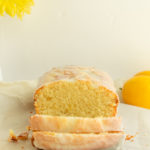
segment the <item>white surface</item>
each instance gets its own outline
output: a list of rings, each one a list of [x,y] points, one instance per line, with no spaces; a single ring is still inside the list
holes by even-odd
[[[33,79],[53,66],[58,66],[68,64],[76,64],[88,66],[94,66],[110,73],[115,78],[130,77],[135,73],[142,70],[148,69],[150,70],[150,7],[150,0],[35,0],[35,5],[30,16],[26,15],[22,22],[16,19],[12,19],[9,17],[0,17],[0,65],[2,68],[4,80]]]
[[[0,107],[1,105],[0,114],[0,149],[3,150],[20,150],[22,145],[23,147],[24,145],[24,150],[32,150],[34,149],[31,144],[30,141],[14,143],[10,143],[7,141],[9,133],[9,129],[13,129],[15,133],[20,134],[21,132],[27,130],[25,129],[28,124],[29,116],[34,115],[29,112],[33,111],[33,100],[32,96],[36,86],[36,82],[34,81],[22,81],[20,82],[8,83],[0,82]],[[128,141],[126,141],[123,147],[123,150],[150,150],[150,120],[149,118],[150,114],[150,110],[148,110],[123,104],[119,104],[119,116],[121,116],[123,120],[124,127],[126,134],[128,134],[135,135],[138,131],[138,133],[134,139],[133,138],[134,142]]]

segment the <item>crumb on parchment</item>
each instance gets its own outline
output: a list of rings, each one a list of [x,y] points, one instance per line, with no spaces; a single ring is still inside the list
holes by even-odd
[[[24,132],[22,133],[17,136],[18,140],[27,140],[28,138],[28,132]]]
[[[133,142],[133,137],[134,139],[135,135],[126,135],[126,139],[125,140]]]
[[[17,136],[15,135],[13,130],[10,130],[9,132],[9,136],[8,141],[11,142],[17,142],[19,140],[27,140],[28,139],[28,135],[29,133],[28,132],[24,132],[20,134]]]
[[[126,141],[130,141],[133,142],[135,137],[140,133],[138,132],[137,131],[135,135],[131,135],[127,134],[125,139]]]
[[[15,135],[13,130],[9,130],[9,136],[8,141],[11,142],[17,142],[18,140],[16,135]]]

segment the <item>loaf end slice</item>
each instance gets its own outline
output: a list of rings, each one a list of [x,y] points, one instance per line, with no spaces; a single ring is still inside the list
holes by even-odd
[[[45,132],[33,132],[33,143],[35,146],[36,147],[40,149],[51,150],[119,150],[124,140],[125,135],[124,134],[123,132],[114,133],[110,133],[92,134],[79,134],[63,133]]]

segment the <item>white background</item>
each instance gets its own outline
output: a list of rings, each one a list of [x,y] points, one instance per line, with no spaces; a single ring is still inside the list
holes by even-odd
[[[150,0],[35,0],[35,5],[32,10],[32,14],[24,17],[23,21],[16,19],[12,19],[8,16],[0,17],[0,64],[4,80],[8,81],[13,80],[32,79],[36,78],[49,69],[54,66],[73,65],[94,66],[111,74],[114,79],[120,78],[129,77],[139,71],[150,69]]]

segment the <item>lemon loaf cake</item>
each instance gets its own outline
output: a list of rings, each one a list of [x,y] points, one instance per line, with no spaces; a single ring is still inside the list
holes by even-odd
[[[97,150],[95,149],[104,150],[118,150],[124,139],[125,135],[122,131],[122,123],[120,118],[116,117],[119,100],[114,87],[112,79],[110,78],[108,74],[98,70],[91,67],[70,66],[60,67],[54,68],[48,72],[43,75],[39,80],[39,84],[37,89],[34,95],[34,103],[36,114],[30,117],[30,126],[33,133],[33,145],[39,149],[52,150]]]
[[[58,116],[40,115],[33,115],[30,120],[30,126],[32,131],[47,131],[63,133],[96,133],[116,131],[122,131],[122,125],[121,118],[119,117],[96,118],[70,117]]]
[[[34,95],[34,103],[36,114],[44,115],[59,116],[84,117],[92,118],[97,117],[112,117],[116,116],[118,103],[118,97],[115,90],[112,79],[110,78],[108,74],[97,70],[91,67],[68,66],[64,67],[54,68],[50,71],[46,73],[41,77],[39,81],[39,85]]]
[[[34,132],[33,135],[33,145],[41,149],[50,150],[120,150],[121,145],[124,140],[124,133],[122,132],[110,133],[92,134],[81,134],[63,133],[44,132]]]

